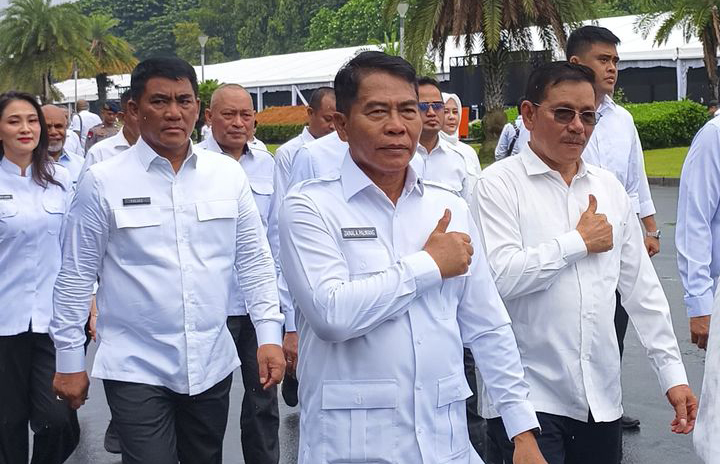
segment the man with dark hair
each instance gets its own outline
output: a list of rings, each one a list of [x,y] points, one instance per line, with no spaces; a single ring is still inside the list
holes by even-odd
[[[432,183],[425,184],[410,165],[422,130],[414,68],[403,59],[378,52],[363,52],[346,64],[334,79],[339,113],[335,113],[335,126],[341,138],[350,145],[337,174],[295,185],[286,198],[280,216],[281,264],[296,303],[301,358],[298,365],[301,411],[299,464],[330,462],[393,462],[419,464],[483,463],[470,444],[465,417],[465,399],[471,394],[463,372],[463,344],[471,347],[496,405],[502,412],[517,447],[515,464],[544,464],[532,431],[538,426],[533,409],[526,403],[527,387],[508,319],[481,252],[473,256],[473,244],[481,240],[466,203],[447,187]]]
[[[281,381],[285,365],[280,344],[283,317],[278,308],[275,269],[249,183],[240,165],[229,157],[194,149],[189,139],[199,112],[196,75],[191,65],[177,58],[152,58],[139,63],[131,75],[132,99],[127,106],[131,115],[141,122],[138,142],[122,154],[92,166],[84,174],[69,213],[65,234],[62,268],[55,285],[55,310],[50,330],[57,349],[57,371],[54,382],[55,392],[77,410],[85,401],[88,388],[83,347],[84,333],[93,284],[98,276],[97,304],[99,308],[98,345],[92,375],[102,379],[114,426],[120,435],[124,463],[222,463],[222,444],[227,422],[232,373],[240,364],[226,318],[234,287],[240,286],[257,333],[260,384],[267,389]]]
[[[86,152],[96,143],[116,135],[121,129],[117,124],[117,118],[120,108],[115,102],[106,102],[101,109],[101,123],[90,128],[87,135],[84,152]]]
[[[709,117],[714,117],[718,115],[718,101],[716,100],[710,100],[707,104],[707,108]]]
[[[521,98],[517,104],[518,115],[513,123],[509,122],[504,126],[499,138],[495,151],[495,160],[498,161],[509,156],[517,155],[522,147],[529,141],[529,133],[524,126],[520,109],[522,102],[525,98]]]
[[[595,72],[595,100],[597,111],[602,116],[592,135],[583,154],[584,161],[611,171],[623,185],[631,200],[635,213],[641,218],[645,231],[644,242],[650,258],[659,252],[661,235],[654,218],[655,210],[644,168],[644,160],[641,143],[631,114],[622,107],[614,103],[612,97],[617,80],[619,58],[617,48],[620,41],[609,29],[595,26],[584,26],[572,32],[568,39],[566,54],[568,61],[588,66]],[[620,357],[624,350],[624,340],[628,325],[628,314],[622,306],[618,294],[615,321]],[[640,420],[623,415],[621,423],[624,428],[631,428],[639,426]]]
[[[664,392],[676,412],[671,427],[674,433],[689,433],[693,428],[697,404],[689,386],[670,318],[669,307],[658,278],[648,256],[633,206],[623,187],[610,172],[584,162],[581,156],[600,115],[595,111],[594,73],[589,67],[565,62],[545,64],[532,72],[521,110],[525,124],[531,134],[529,144],[516,156],[486,168],[477,188],[487,257],[499,291],[510,314],[530,390],[530,399],[537,410],[542,432],[537,441],[549,464],[620,464],[621,443],[621,396],[620,365],[613,322],[616,287],[636,327]],[[504,451],[506,464],[511,463],[512,444],[506,438],[499,415],[483,401],[483,416],[489,419],[489,435]]]

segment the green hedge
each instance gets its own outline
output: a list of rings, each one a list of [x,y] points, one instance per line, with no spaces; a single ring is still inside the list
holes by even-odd
[[[708,119],[708,113],[704,106],[688,100],[680,101],[667,101],[643,104],[628,104],[624,107],[632,114],[644,149],[666,148],[690,145],[693,138],[696,133]]]
[[[258,125],[256,133],[256,137],[265,143],[276,144],[282,144],[295,137],[302,132],[304,125],[300,124],[291,125],[283,124],[285,125],[276,124],[272,125]]]

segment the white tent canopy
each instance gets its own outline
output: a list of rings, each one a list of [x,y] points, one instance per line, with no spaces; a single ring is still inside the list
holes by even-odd
[[[350,59],[362,50],[379,49],[373,45],[361,46],[252,58],[205,66],[205,79],[217,79],[221,83],[239,83],[258,96],[258,109],[262,109],[262,96],[263,92],[292,91],[293,103],[300,90],[331,84],[337,71]],[[620,68],[665,66],[677,68],[678,99],[686,96],[688,68],[704,66],[702,45],[695,36],[690,42],[685,42],[682,31],[674,30],[666,43],[659,45],[654,44],[654,35],[661,22],[657,22],[646,39],[636,29],[637,16],[622,16],[602,19],[591,22],[612,30],[622,41],[618,48],[621,59]],[[61,82],[55,85],[64,96],[63,102],[70,102],[76,99],[97,100],[97,87],[94,79],[78,79],[76,96],[74,79]],[[439,80],[449,79],[450,59],[466,55],[462,38],[459,46],[455,45],[455,37],[449,37],[446,43],[446,53],[442,63],[436,60]],[[130,85],[130,79],[128,74],[110,77],[114,85],[122,88]],[[533,30],[534,50],[543,50],[542,44],[537,33]],[[107,96],[112,99],[118,98],[118,89],[111,86]],[[564,53],[554,50],[555,57],[562,57]],[[201,67],[195,66],[197,74],[201,75]],[[479,47],[474,53],[480,53]]]

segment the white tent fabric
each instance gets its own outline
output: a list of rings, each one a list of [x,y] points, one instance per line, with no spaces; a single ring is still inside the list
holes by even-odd
[[[258,94],[258,109],[262,109],[262,92],[293,91],[293,97],[298,90],[313,88],[331,83],[341,66],[362,50],[379,48],[373,45],[361,46],[252,58],[205,66],[205,79],[218,79],[221,83],[236,83],[245,86],[250,92]],[[654,34],[662,21],[657,22],[646,39],[636,28],[637,16],[622,16],[585,22],[606,27],[615,33],[622,41],[618,48],[621,59],[620,68],[665,66],[677,68],[678,98],[685,97],[687,81],[686,74],[688,68],[704,66],[702,46],[696,36],[686,43],[680,30],[674,30],[665,44],[654,44]],[[449,79],[450,58],[466,55],[463,37],[458,46],[454,37],[449,37],[446,43],[446,50],[443,62],[436,61],[439,80]],[[79,79],[77,83],[77,99],[98,100],[95,79]],[[63,102],[75,101],[75,84],[73,80],[59,82],[56,86],[64,96]],[[114,86],[129,87],[129,75],[111,76]],[[534,50],[543,50],[542,44],[537,33],[533,30]],[[118,89],[113,87],[108,92],[109,98],[118,98]],[[555,49],[555,58],[563,58],[565,54]],[[201,75],[201,67],[195,66],[197,74]],[[476,52],[480,52],[478,43]]]

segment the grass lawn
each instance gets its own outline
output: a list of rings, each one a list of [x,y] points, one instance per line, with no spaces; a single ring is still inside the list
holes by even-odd
[[[279,146],[281,146],[278,144],[266,144],[268,151],[269,151],[274,154]]]

